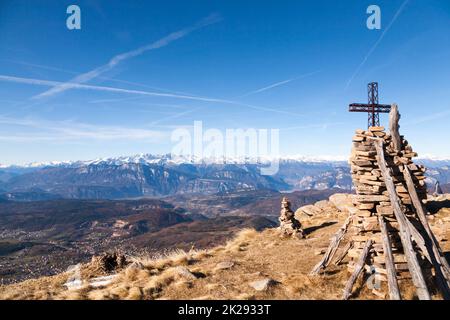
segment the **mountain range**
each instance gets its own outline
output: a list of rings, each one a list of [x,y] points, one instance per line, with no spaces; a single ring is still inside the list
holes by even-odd
[[[281,192],[316,189],[320,190],[333,189],[351,190],[352,186],[348,163],[340,160],[300,157],[294,157],[279,159],[279,171],[272,176],[262,175],[260,170],[271,160],[255,161],[248,159],[227,159],[219,161],[208,159],[195,159],[191,157],[176,157],[169,155],[158,156],[154,155],[140,155],[131,157],[123,157],[85,161],[40,163],[36,163],[24,166],[0,166],[0,198],[18,201],[28,201],[62,199],[116,199],[169,196],[187,194],[216,194],[255,190],[273,190]],[[434,187],[435,182],[439,181],[443,186],[450,183],[450,160],[438,160],[425,158],[415,161],[428,166],[427,179],[430,189]]]

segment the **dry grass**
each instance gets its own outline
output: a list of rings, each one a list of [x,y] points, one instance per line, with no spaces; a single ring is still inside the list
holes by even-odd
[[[339,224],[315,230],[307,240],[279,239],[276,229],[259,232],[249,229],[245,229],[238,233],[235,238],[225,244],[206,251],[191,250],[187,252],[178,250],[155,256],[133,257],[131,266],[120,272],[115,280],[104,288],[91,288],[88,284],[79,290],[67,290],[63,285],[69,277],[64,274],[52,277],[46,277],[0,288],[0,298],[7,299],[176,299],[335,299],[340,297],[343,275],[347,272],[339,272],[321,277],[311,278],[306,275],[320,257],[314,255],[314,249],[328,246],[329,238]],[[266,277],[272,278],[281,283],[268,292],[257,292],[249,286],[250,282]],[[88,264],[82,267],[84,277],[91,278],[103,275],[94,267]],[[230,260],[234,265],[229,269],[218,269],[216,264]],[[306,226],[320,225],[322,220],[304,222]]]
[[[325,215],[308,219],[302,222],[306,230],[310,230],[306,239],[280,239],[276,229],[271,229],[260,232],[248,229],[242,230],[236,237],[225,244],[208,250],[192,250],[188,252],[177,250],[156,256],[143,256],[133,258],[132,264],[120,272],[113,282],[102,288],[93,288],[88,285],[76,290],[68,290],[63,286],[68,276],[64,274],[27,281],[13,285],[0,287],[0,299],[133,299],[238,299],[242,300],[259,299],[341,299],[344,286],[350,275],[345,266],[333,266],[320,276],[307,275],[321,257],[316,252],[327,248],[330,238],[342,224],[346,216],[331,212]],[[249,284],[254,281],[270,277],[279,283],[270,290],[263,292],[255,291]],[[354,293],[356,299],[379,299],[360,279],[355,286]],[[401,283],[403,299],[415,299],[415,294],[409,283]],[[92,266],[86,265],[82,269],[85,277],[90,278],[101,275]],[[220,262],[233,262],[231,267],[224,269],[216,267]]]

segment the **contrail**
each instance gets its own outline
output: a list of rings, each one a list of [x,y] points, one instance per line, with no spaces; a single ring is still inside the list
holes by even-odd
[[[71,83],[47,80],[28,78],[0,75],[0,81],[46,86],[55,87],[64,84],[69,84],[71,88],[80,89],[102,91],[119,93],[143,95],[150,96],[172,98],[208,102],[220,103],[224,104],[240,106],[251,108],[256,110],[272,112],[294,116],[302,116],[304,115],[295,113],[272,108],[257,106],[229,100],[195,96],[181,95],[166,93],[153,92],[138,90],[134,90],[103,86],[89,85],[77,83]]]
[[[188,93],[186,92],[176,91],[158,87],[146,85],[145,84],[129,81],[114,78],[99,76],[98,79],[104,80],[136,86],[148,89],[160,91],[169,93],[185,95],[196,96],[195,94]],[[1,59],[1,60],[25,66],[29,66],[34,68],[38,68],[46,70],[61,72],[69,74],[77,75],[80,73],[74,71],[45,65],[37,64],[21,61],[12,60],[8,59]]]
[[[281,127],[280,131],[297,130],[302,129],[306,129],[315,128],[326,129],[333,126],[338,126],[346,123],[342,122],[335,122],[331,123],[327,122],[329,123],[311,124],[302,126],[298,126],[282,128]]]
[[[29,78],[16,77],[12,76],[0,75],[0,81],[4,81],[35,85],[48,86],[56,87],[62,85],[69,85],[70,88],[103,91],[134,94],[153,96],[174,98],[192,100],[208,102],[220,102],[225,103],[228,101],[225,100],[209,98],[194,96],[180,95],[168,93],[151,92],[147,91],[126,89],[104,86],[87,85],[78,83],[53,81]]]
[[[426,122],[433,121],[435,120],[444,118],[450,115],[450,110],[446,110],[448,111],[444,111],[427,115],[427,116],[417,118],[405,123],[402,124],[406,126],[409,125],[415,125],[420,124]]]
[[[372,47],[368,52],[362,61],[348,81],[345,88],[346,89],[348,88],[353,80],[367,61],[368,59],[371,55],[376,49],[383,39],[392,26],[404,9],[407,4],[408,4],[409,0],[405,0],[397,11],[392,19],[386,28]]]
[[[183,112],[177,113],[173,115],[162,118],[154,121],[149,124],[149,127],[154,127],[158,124],[164,121],[181,117],[185,115],[193,113],[201,108],[196,108],[192,110],[188,110]]]
[[[220,21],[222,19],[217,15],[213,14],[201,20],[193,26],[174,32],[148,45],[112,57],[107,64],[103,65],[85,73],[79,75],[65,83],[62,83],[36,96],[32,97],[32,99],[38,99],[51,96],[57,94],[75,87],[76,84],[81,84],[89,81],[112,69],[121,63],[129,59],[140,55],[146,52],[164,47],[176,40],[180,39],[197,30]]]
[[[28,118],[20,119],[5,117],[0,115],[0,124],[4,124],[20,126],[41,130],[45,130],[45,134],[40,134],[23,132],[16,135],[8,135],[2,136],[0,132],[0,140],[5,141],[37,141],[41,140],[56,141],[87,139],[109,140],[122,139],[128,139],[132,140],[141,139],[160,139],[164,136],[164,131],[159,131],[142,128],[134,128],[118,126],[100,126],[70,121],[58,121],[36,120]]]
[[[295,78],[290,79],[278,82],[262,88],[252,91],[238,97],[244,97],[262,92],[278,87],[296,80],[310,76],[320,72],[321,71],[317,71],[309,73],[308,73]]]

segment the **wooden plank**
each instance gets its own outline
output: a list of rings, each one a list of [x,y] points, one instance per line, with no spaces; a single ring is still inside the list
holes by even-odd
[[[398,153],[401,149],[401,138],[399,132],[399,125],[400,115],[398,110],[398,106],[394,103],[391,107],[391,110],[389,115],[389,119],[390,133],[392,138],[394,149]]]
[[[411,222],[405,217],[405,219],[412,237],[416,244],[422,252],[426,259],[432,264],[432,260],[429,253],[425,243],[425,241],[422,235],[421,234]]]
[[[426,236],[424,240],[424,246],[425,246],[431,262],[433,265],[436,272],[437,281],[444,299],[450,299],[450,269],[447,261],[429,225],[426,215],[426,210],[418,195],[408,166],[404,166],[403,174],[406,182],[408,191],[412,200],[415,209],[421,223],[426,233]]]
[[[316,265],[310,273],[310,275],[318,275],[321,270],[326,268],[329,264],[333,258],[339,246],[347,231],[349,225],[351,221],[352,221],[351,216],[349,216],[342,227],[340,228],[332,238],[329,246],[321,261],[318,263]]]
[[[419,299],[424,300],[432,300],[426,284],[426,282],[418,261],[417,256],[412,243],[410,230],[406,221],[406,217],[403,213],[400,200],[396,193],[395,185],[392,178],[391,173],[385,161],[383,140],[374,138],[373,140],[378,153],[378,164],[380,168],[386,184],[392,206],[393,206],[395,216],[399,225],[400,232],[399,233],[411,276]]]
[[[363,270],[366,262],[369,251],[372,245],[372,240],[367,240],[365,244],[364,248],[359,258],[351,277],[349,279],[344,289],[344,293],[343,298],[344,300],[348,300],[351,295],[352,289],[357,279]]]
[[[383,217],[380,214],[378,217],[380,228],[382,234],[383,248],[385,259],[385,263],[387,274],[388,282],[389,296],[391,300],[401,300],[401,298],[397,280],[396,275],[396,271],[394,263],[394,259],[393,257],[391,244],[387,230],[386,224]]]
[[[337,256],[334,262],[335,265],[339,265],[342,261],[347,255],[348,251],[353,247],[353,241],[349,241],[346,246],[342,249],[341,253]]]
[[[407,184],[408,192],[409,192],[418,216],[424,228],[428,235],[433,241],[433,245],[439,253],[440,256],[444,257],[442,252],[439,246],[439,244],[434,235],[429,225],[427,218],[426,210],[423,204],[420,200],[415,189],[411,174],[409,168],[405,167],[403,174]],[[448,273],[450,274],[450,267],[448,263],[445,258],[443,258],[443,264]]]

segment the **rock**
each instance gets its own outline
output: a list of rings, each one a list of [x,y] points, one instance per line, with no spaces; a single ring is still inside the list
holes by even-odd
[[[75,290],[79,289],[83,286],[83,282],[82,279],[72,276],[73,277],[69,277],[68,281],[65,283],[64,284],[65,288],[66,286],[68,290]]]
[[[325,249],[323,249],[315,251],[315,255],[321,255],[325,254]]]
[[[270,288],[278,284],[278,282],[272,279],[268,278],[260,280],[250,283],[249,285],[254,289],[257,291],[266,291]]]
[[[225,262],[221,262],[216,265],[215,270],[223,270],[232,268],[234,266],[234,262],[230,261],[223,261]]]
[[[191,300],[203,300],[201,301],[208,300],[213,300],[214,298],[213,296],[209,295],[206,295],[202,296],[195,297]]]
[[[194,280],[198,278],[190,271],[185,267],[179,266],[175,268],[176,273],[180,276],[188,280]]]
[[[99,277],[91,279],[89,283],[91,287],[96,288],[104,287],[108,285],[114,281],[117,277],[119,275],[115,274],[114,275],[104,276]]]
[[[322,209],[313,205],[307,205],[298,209],[297,211],[301,211],[300,212],[305,214],[311,217],[316,215],[322,213]]]
[[[322,200],[317,202],[313,205],[316,207],[322,210],[325,210],[330,208],[331,203],[327,200]]]
[[[358,209],[354,206],[353,201],[353,196],[350,194],[334,194],[330,196],[329,201],[340,211],[344,213],[353,213]]]
[[[372,132],[383,132],[385,129],[385,127],[381,126],[371,126],[373,127],[369,127],[369,131]]]

